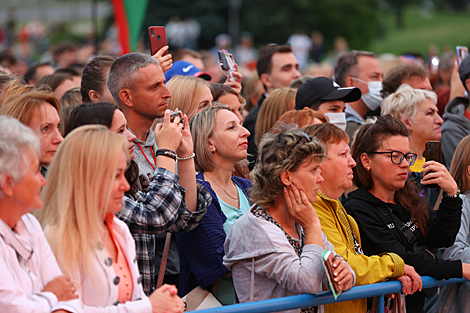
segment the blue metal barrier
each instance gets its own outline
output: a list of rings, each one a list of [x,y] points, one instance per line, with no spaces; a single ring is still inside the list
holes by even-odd
[[[383,298],[385,294],[397,293],[401,291],[403,285],[398,281],[390,281],[379,283],[354,287],[348,291],[344,292],[335,300],[330,290],[322,292],[315,295],[307,294],[293,296],[238,304],[203,310],[197,311],[201,313],[236,313],[241,313],[245,312],[256,313],[265,313],[289,310],[311,306],[315,306],[338,302],[347,301],[364,298],[379,296],[379,305],[378,312],[383,312]],[[423,289],[463,282],[467,280],[455,278],[447,280],[439,280],[426,276],[422,276]]]

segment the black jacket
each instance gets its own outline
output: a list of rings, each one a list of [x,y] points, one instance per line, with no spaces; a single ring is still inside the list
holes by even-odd
[[[403,225],[396,227],[390,214],[384,214],[388,206],[401,221],[410,225],[411,229],[419,244],[432,248],[448,247],[454,244],[455,238],[459,230],[462,202],[461,198],[443,198],[438,211],[429,210],[428,236],[427,240],[411,221],[411,214],[398,204],[385,203],[366,190],[359,189],[349,194],[344,204],[345,209],[356,221],[360,230],[363,250],[366,255],[377,255],[387,252],[393,252],[402,257],[405,263],[414,267],[417,273],[423,276],[429,276],[439,279],[462,278],[462,261],[454,261],[435,258],[432,254],[425,251],[418,253],[414,252],[413,246],[407,241],[400,230]],[[416,296],[407,297],[407,308],[413,308],[413,312],[424,306],[424,295],[418,293]]]

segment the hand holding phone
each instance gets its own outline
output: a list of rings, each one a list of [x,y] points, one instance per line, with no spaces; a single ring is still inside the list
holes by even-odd
[[[225,50],[218,50],[219,61],[221,66],[222,70],[227,73],[227,75],[230,79],[228,80],[232,81],[236,81],[232,73],[236,71],[235,62],[232,54],[229,53]]]
[[[341,293],[341,289],[340,289],[338,284],[339,283],[334,280],[334,274],[333,263],[334,257],[332,252],[330,251],[325,251],[323,255],[323,260],[325,268],[327,272],[327,276],[328,278],[329,284],[335,296],[335,298]]]
[[[457,46],[456,48],[457,62],[459,66],[464,58],[468,55],[468,47],[464,46]]]
[[[183,115],[181,111],[175,111],[170,114],[170,122],[173,123],[174,123],[176,117],[179,117],[180,119],[179,123],[183,124],[183,129],[185,125],[184,124],[184,120]]]
[[[165,27],[161,26],[151,26],[148,28],[151,56],[155,55],[160,49],[168,45],[167,42],[166,30]],[[162,56],[164,56],[168,54],[168,50],[164,52]]]
[[[425,146],[425,157],[426,161],[435,161],[437,162],[442,163],[442,159],[441,142],[437,141],[426,141]],[[426,185],[426,187],[431,188],[439,188],[439,185],[435,184],[430,184],[432,185]],[[434,171],[430,171],[426,174],[432,173]]]

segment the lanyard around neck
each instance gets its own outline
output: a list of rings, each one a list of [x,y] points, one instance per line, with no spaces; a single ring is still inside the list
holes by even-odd
[[[143,155],[152,168],[154,171],[155,169],[155,167],[150,161],[147,157],[142,148],[139,142],[137,142],[137,144],[141,151]],[[154,152],[151,146],[150,148],[155,165],[156,165],[156,160]]]

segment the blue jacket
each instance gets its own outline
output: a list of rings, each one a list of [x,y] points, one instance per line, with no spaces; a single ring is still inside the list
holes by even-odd
[[[212,197],[212,203],[207,209],[207,213],[201,220],[198,226],[190,232],[177,233],[176,236],[180,260],[180,278],[178,295],[182,297],[198,286],[200,286],[205,289],[216,280],[222,276],[231,272],[222,264],[225,253],[224,246],[226,236],[223,225],[227,218],[221,208],[217,196],[209,183],[204,178],[203,173],[199,173],[196,177],[197,181],[208,190]],[[233,176],[232,179],[237,186],[241,188],[248,199],[248,192],[251,187],[251,181],[246,179]]]

